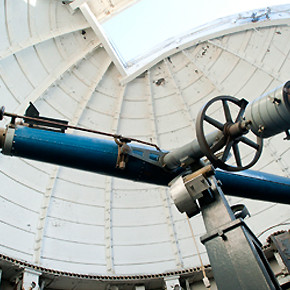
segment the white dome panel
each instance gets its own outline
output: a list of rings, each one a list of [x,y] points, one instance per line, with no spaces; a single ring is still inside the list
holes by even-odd
[[[94,244],[85,244],[77,242],[73,242],[60,240],[54,238],[52,239],[47,237],[44,244],[43,249],[42,258],[44,267],[48,267],[53,268],[59,270],[66,268],[68,272],[90,273],[93,269],[99,273],[104,273],[105,267],[105,255],[104,247],[98,247]],[[55,252],[58,252],[58,255],[55,255]],[[59,249],[63,249],[60,252]]]
[[[20,64],[15,56],[11,56],[2,60],[0,66],[0,71],[1,77],[5,84],[5,86],[9,88],[9,91],[17,101],[19,103],[23,101],[26,95],[27,96],[33,90],[33,86],[29,79],[28,80],[22,69]],[[17,84],[21,84],[21,86],[17,86]]]
[[[34,236],[35,236],[34,232],[30,232],[23,229],[16,228],[14,225],[1,222],[0,227],[1,232],[5,233],[3,239],[1,239],[1,243],[0,247],[1,251],[7,255],[12,257],[16,257],[21,260],[28,261],[32,261],[33,251],[32,247],[34,240]],[[12,235],[14,237],[22,237],[15,239],[11,240]]]
[[[51,239],[61,240],[64,242],[71,243],[84,244],[102,248],[104,247],[104,241],[103,237],[104,237],[103,225],[92,224],[88,224],[80,221],[74,222],[72,226],[72,222],[73,221],[58,220],[57,222],[55,218],[48,218],[47,231],[45,236]],[[71,229],[73,225],[73,231]]]
[[[42,196],[42,192],[40,192],[22,183],[18,180],[12,177],[1,172],[0,178],[1,178],[3,186],[2,187],[3,192],[2,196],[12,202],[16,205],[22,206],[27,209],[32,208],[33,205],[34,207],[33,211],[34,210],[38,212]]]

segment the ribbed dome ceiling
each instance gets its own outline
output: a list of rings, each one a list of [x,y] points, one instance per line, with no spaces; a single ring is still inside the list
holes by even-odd
[[[122,76],[79,9],[73,11],[69,5],[56,0],[41,0],[37,1],[1,1],[0,10],[0,85],[1,105],[5,105],[7,111],[23,113],[31,100],[43,116],[69,120],[70,124],[113,133],[117,133],[155,143],[163,149],[173,149],[195,139],[195,118],[202,105],[213,97],[220,95],[230,95],[251,100],[289,80],[290,52],[289,5],[273,9],[269,19],[264,18],[256,22],[243,19],[240,26],[231,19],[233,29],[224,36],[222,24],[207,33],[216,35],[198,43],[191,40],[187,47],[167,56],[131,81],[124,84]],[[79,273],[108,274],[158,273],[200,265],[186,216],[179,213],[172,202],[167,188],[132,182],[71,169],[0,155],[0,228],[1,236],[0,253],[46,267]],[[289,221],[289,206],[229,197],[230,203],[245,203],[253,216],[246,222],[257,235],[270,226]],[[283,176],[290,176],[290,155],[289,144],[280,135],[265,141],[264,152],[254,169]],[[126,5],[131,1],[121,1],[115,5],[104,4],[98,13],[101,18]],[[190,220],[196,240],[205,233],[201,215]],[[208,263],[205,247],[198,243],[204,263]]]

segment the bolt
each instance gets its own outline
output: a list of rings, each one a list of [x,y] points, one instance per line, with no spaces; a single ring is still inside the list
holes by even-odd
[[[223,231],[221,229],[220,231],[219,229],[218,234],[225,242],[227,239],[227,238]]]
[[[219,180],[217,180],[217,184],[220,188],[222,186],[222,182]]]
[[[272,104],[279,105],[281,102],[281,100],[277,98],[274,98],[272,102],[274,103]]]
[[[261,133],[265,130],[265,127],[263,125],[259,125],[259,127],[258,132]]]

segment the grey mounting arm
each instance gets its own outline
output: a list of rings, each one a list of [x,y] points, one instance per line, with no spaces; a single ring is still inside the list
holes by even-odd
[[[198,160],[205,156],[201,149],[200,144],[196,139],[191,142],[166,154],[163,158],[162,162],[165,167],[171,170],[180,167],[186,167],[189,165],[198,169],[200,168],[200,164]],[[214,146],[223,136],[221,132],[215,131],[205,136],[207,144],[210,144],[210,146]]]

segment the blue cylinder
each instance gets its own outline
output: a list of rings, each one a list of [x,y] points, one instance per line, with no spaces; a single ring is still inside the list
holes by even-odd
[[[31,128],[23,126],[16,126],[15,130],[10,128],[6,135],[2,153],[25,158],[93,172],[140,182],[150,183],[163,186],[167,186],[173,179],[181,174],[186,174],[185,169],[181,167],[172,170],[168,170],[159,165],[129,155],[125,169],[116,168],[116,164],[118,153],[118,145],[112,140],[107,140],[43,130]],[[228,195],[288,204],[290,203],[290,179],[287,178],[250,170],[239,172],[229,172],[217,169],[216,176],[222,183],[223,192]],[[135,145],[131,147],[142,152],[155,150],[150,147],[140,146]]]
[[[282,203],[286,204],[290,204],[290,179],[288,178],[266,173],[249,170],[242,171],[238,172],[229,172],[218,169],[216,171],[216,178],[222,181],[222,190],[228,195],[259,200]]]
[[[166,172],[163,168],[141,160],[132,156],[128,156],[128,161],[125,169],[116,168],[116,164],[118,153],[118,145],[112,140],[108,140],[55,132],[31,128],[23,126],[16,126],[10,155],[36,160],[88,171],[136,181],[156,184],[167,185],[176,175],[178,170],[171,172]],[[142,145],[139,149],[142,150]]]

